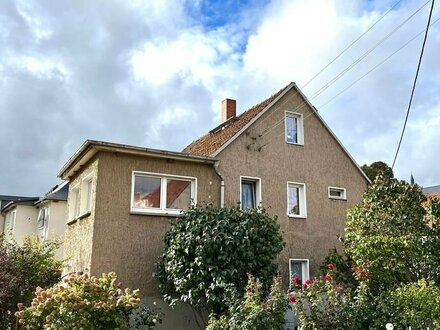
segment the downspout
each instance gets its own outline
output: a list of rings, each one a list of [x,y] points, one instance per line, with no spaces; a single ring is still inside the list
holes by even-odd
[[[216,173],[219,177],[221,179],[220,192],[220,207],[223,208],[224,206],[224,200],[225,184],[224,179],[220,172],[218,170],[219,161],[217,160],[214,164],[214,168]]]

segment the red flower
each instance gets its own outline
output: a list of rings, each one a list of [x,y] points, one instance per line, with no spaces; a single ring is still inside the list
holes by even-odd
[[[333,270],[334,266],[332,263],[330,263],[327,265],[327,269],[332,270]]]
[[[305,282],[305,284],[310,285],[311,283],[311,282],[308,278]]]
[[[300,280],[298,275],[294,275],[293,278],[293,282],[297,285],[299,285],[300,284]]]
[[[294,296],[290,296],[289,298],[289,302],[291,303],[295,303],[296,302],[296,298]]]
[[[250,293],[252,291],[250,287],[247,287],[246,290],[247,293]]]
[[[330,282],[331,280],[331,276],[327,274],[325,277],[325,281],[327,282]]]

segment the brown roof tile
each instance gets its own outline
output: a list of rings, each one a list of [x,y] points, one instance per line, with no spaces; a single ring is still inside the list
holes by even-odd
[[[211,155],[228,141],[265,108],[281,94],[288,86],[287,86],[282,89],[265,100],[247,110],[237,117],[233,117],[212,130],[207,134],[196,140],[184,148],[182,152],[191,154],[209,156]]]

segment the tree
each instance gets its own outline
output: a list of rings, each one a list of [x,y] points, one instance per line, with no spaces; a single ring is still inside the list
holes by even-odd
[[[306,288],[297,288],[296,293],[300,318],[306,328],[314,328],[324,319],[327,323],[321,328],[337,328],[358,329],[382,328],[389,321],[402,328],[409,326],[421,328],[424,324],[435,329],[440,323],[440,311],[437,307],[440,287],[440,200],[436,199],[427,200],[418,186],[394,179],[379,176],[364,194],[362,202],[349,210],[343,241],[347,258],[339,258],[332,250],[328,260],[336,260],[341,266],[342,274],[333,270],[333,264],[327,265],[328,270],[325,278],[312,283]],[[350,265],[353,276],[346,276],[347,265]],[[333,318],[322,317],[330,314]]]
[[[242,210],[238,208],[217,208],[209,204],[193,207],[182,213],[181,217],[172,224],[171,228],[165,237],[165,247],[157,265],[155,276],[159,281],[161,291],[166,301],[172,304],[179,302],[187,302],[198,311],[213,312],[220,315],[226,310],[226,303],[225,292],[231,288],[239,292],[243,292],[246,285],[248,273],[259,279],[265,289],[269,288],[273,277],[278,270],[274,260],[283,247],[282,238],[276,218],[270,218],[264,210]]]
[[[365,164],[361,167],[364,172],[372,182],[380,175],[381,175],[386,178],[390,179],[394,177],[394,174],[392,169],[385,163],[381,161],[376,161],[378,162],[374,162],[369,165]]]
[[[55,241],[43,241],[34,235],[33,237],[26,237],[22,245],[14,241],[9,242],[0,237],[0,329],[9,329],[15,322],[15,318],[14,314],[17,309],[17,304],[22,303],[29,304],[37,286],[45,288],[57,283],[60,279],[63,263],[56,259],[55,255],[60,243]]]

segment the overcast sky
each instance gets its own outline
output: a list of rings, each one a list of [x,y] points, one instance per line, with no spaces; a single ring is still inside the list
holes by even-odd
[[[227,97],[237,99],[238,114],[294,81],[300,88],[390,9],[395,6],[380,22],[302,90],[360,165],[381,160],[391,165],[403,123],[422,43],[430,6],[427,1],[368,0],[277,0],[111,1],[107,0],[45,1],[23,1],[1,0],[0,6],[0,194],[41,195],[60,181],[55,175],[86,138],[177,151],[218,124],[220,119],[220,101]],[[423,186],[440,184],[440,21],[430,28],[418,83],[405,137],[395,169],[397,177],[408,180],[412,171],[417,182]],[[335,98],[341,92],[416,36],[414,40],[358,82]],[[437,4],[432,20],[436,21],[440,15]]]

